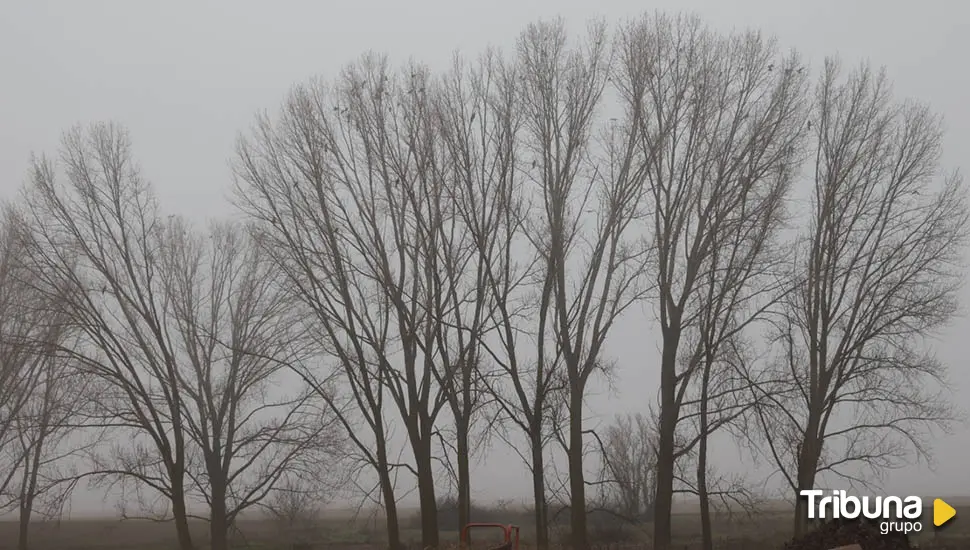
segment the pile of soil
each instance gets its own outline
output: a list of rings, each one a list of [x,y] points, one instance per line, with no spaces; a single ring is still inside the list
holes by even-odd
[[[881,534],[878,523],[869,520],[865,518],[852,519],[834,519],[829,521],[810,532],[789,542],[785,545],[784,550],[828,550],[846,545],[859,544],[863,550],[911,550],[908,538],[905,534],[897,533]]]

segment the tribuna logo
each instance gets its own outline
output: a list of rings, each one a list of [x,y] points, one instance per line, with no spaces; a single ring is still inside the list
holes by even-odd
[[[902,497],[894,496],[858,497],[849,495],[843,490],[834,490],[827,497],[824,490],[801,490],[800,495],[808,500],[808,519],[823,519],[834,518],[856,519],[861,516],[873,520],[880,520],[880,533],[885,534],[892,532],[920,532],[922,528],[921,518],[923,513],[922,498],[914,496]]]

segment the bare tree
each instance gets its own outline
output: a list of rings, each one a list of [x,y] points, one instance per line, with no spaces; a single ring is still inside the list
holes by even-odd
[[[325,503],[325,495],[320,495],[315,488],[308,488],[303,480],[296,478],[288,478],[287,482],[277,487],[272,498],[263,503],[263,506],[279,524],[280,535],[284,535],[295,530],[307,527],[319,521],[321,516],[321,505]]]
[[[472,186],[463,196],[461,212],[479,255],[483,287],[487,293],[480,298],[490,303],[487,329],[480,336],[480,352],[496,367],[494,375],[479,369],[479,375],[493,397],[501,415],[491,425],[492,432],[506,441],[528,467],[532,479],[536,548],[548,548],[549,540],[545,450],[551,435],[550,416],[560,401],[553,395],[562,391],[561,356],[557,347],[538,335],[548,333],[550,279],[542,275],[542,255],[529,233],[534,195],[525,185],[527,170],[536,170],[538,162],[527,155],[524,127],[527,120],[520,103],[519,81],[522,70],[518,63],[500,58],[496,52],[489,52],[471,78],[470,95],[475,103],[468,120],[480,121],[483,132],[468,135],[464,147],[474,152],[484,168],[470,174]],[[525,438],[529,452],[519,453],[517,441],[506,436],[505,421],[520,430]]]
[[[620,123],[601,128],[596,119],[611,70],[611,51],[605,25],[593,22],[583,43],[571,45],[562,20],[530,25],[518,41],[520,104],[525,114],[525,150],[533,155],[531,167],[526,168],[527,177],[537,184],[536,194],[542,206],[526,228],[541,257],[538,341],[549,341],[555,352],[540,351],[540,364],[561,356],[569,416],[568,444],[572,537],[576,548],[589,546],[586,527],[585,433],[583,419],[586,388],[591,376],[604,366],[605,341],[615,320],[644,293],[643,277],[647,256],[646,241],[637,238],[636,223],[643,216],[644,171],[635,166],[641,134],[632,125]]]
[[[293,90],[276,122],[260,116],[253,137],[240,141],[236,166],[238,201],[242,209],[257,221],[262,241],[284,271],[297,295],[313,310],[323,348],[336,359],[338,379],[347,387],[346,399],[329,398],[329,404],[345,428],[363,463],[374,471],[386,521],[388,543],[393,550],[402,547],[396,501],[390,444],[391,426],[386,416],[384,378],[388,375],[380,355],[393,344],[391,306],[382,296],[380,279],[359,276],[358,265],[365,262],[362,254],[344,231],[346,225],[358,222],[340,201],[353,201],[330,175],[329,148],[338,141],[337,127],[346,122],[347,108],[339,103],[339,92],[317,83]],[[319,376],[307,369],[299,373],[320,388]]]
[[[694,349],[683,349],[684,333],[700,326],[704,311],[717,313],[706,321],[738,325],[717,302],[719,296],[728,299],[747,283],[745,276],[724,286],[707,284],[704,272],[723,268],[713,264],[713,256],[726,242],[746,246],[748,234],[776,223],[780,198],[785,194],[802,127],[800,123],[804,77],[795,57],[780,58],[774,42],[752,32],[720,38],[694,17],[656,15],[628,24],[621,33],[621,58],[618,83],[627,113],[645,149],[641,157],[653,199],[654,243],[657,254],[655,275],[658,292],[656,305],[662,333],[660,418],[654,540],[656,549],[666,550],[670,543],[670,517],[676,457],[686,451],[675,449],[675,437],[686,393],[700,363],[686,358],[703,351],[705,338],[693,337]]]
[[[22,457],[14,498],[19,517],[18,549],[24,550],[28,548],[30,521],[38,515],[44,518],[57,518],[62,514],[82,474],[81,469],[87,451],[99,443],[103,430],[89,430],[83,423],[83,412],[87,407],[87,401],[97,388],[97,381],[81,372],[55,348],[59,345],[71,345],[63,340],[68,333],[66,325],[60,324],[61,330],[51,334],[57,339],[46,348],[41,374],[17,424],[17,443],[8,449]],[[49,310],[54,316],[57,320],[56,310]]]
[[[293,379],[287,365],[315,359],[316,351],[308,335],[302,309],[283,284],[278,266],[239,224],[213,223],[207,235],[197,232],[175,217],[166,229],[165,246],[160,255],[160,276],[167,302],[173,344],[183,362],[180,376],[188,435],[198,449],[202,464],[190,470],[193,484],[209,506],[210,544],[215,549],[228,548],[228,532],[241,512],[256,505],[273,492],[277,482],[296,471],[316,471],[318,463],[332,461],[342,453],[341,433],[331,412],[316,401],[317,394],[299,378]],[[296,387],[292,392],[281,389],[288,386]]]
[[[270,517],[275,520],[279,536],[282,540],[296,544],[312,544],[313,540],[318,540],[322,533],[321,520],[324,516],[323,508],[342,492],[346,479],[342,476],[335,477],[329,470],[333,464],[319,464],[316,469],[292,470],[286,472],[282,481],[276,485],[271,496],[260,503],[260,507],[269,513]]]
[[[456,167],[446,165],[440,133],[439,86],[425,68],[412,65],[397,73],[390,71],[385,59],[371,54],[346,69],[332,90],[322,84],[299,88],[287,103],[278,129],[265,120],[253,142],[240,146],[241,205],[258,218],[279,250],[280,259],[305,302],[316,311],[328,350],[339,360],[344,377],[355,389],[357,410],[364,416],[376,440],[385,441],[384,392],[404,427],[415,464],[411,469],[418,481],[423,546],[438,546],[433,447],[439,414],[449,404],[447,388],[456,380],[454,372],[472,368],[477,363],[468,345],[471,328],[453,328],[456,301],[454,285],[461,267],[475,254],[467,233],[461,230],[452,191]],[[370,455],[369,444],[360,440],[358,447],[381,478],[385,507],[393,506],[393,489],[387,450],[378,444],[375,456]],[[396,541],[396,513],[388,509],[389,536]]]
[[[49,348],[43,344],[57,337],[59,330],[55,323],[47,323],[49,311],[43,307],[49,302],[39,299],[43,296],[32,291],[23,261],[27,243],[24,225],[12,207],[4,207],[0,221],[0,449],[4,450],[0,471],[0,500],[10,496],[9,490],[28,457],[18,443],[23,416],[43,376]]]
[[[708,461],[709,439],[720,430],[730,431],[737,441],[744,442],[745,414],[758,405],[749,390],[751,380],[747,371],[747,358],[737,353],[744,345],[746,328],[752,326],[781,293],[777,284],[764,285],[752,276],[747,285],[754,292],[747,296],[725,296],[721,290],[732,293],[740,289],[729,290],[710,280],[711,287],[701,288],[699,292],[710,292],[711,301],[705,304],[696,332],[699,338],[685,338],[691,353],[685,361],[684,372],[694,372],[692,387],[680,402],[681,410],[674,447],[675,453],[674,493],[688,493],[697,497],[700,510],[702,545],[707,550],[713,549],[712,508],[719,506],[730,512],[739,507],[750,512],[756,504],[756,494],[748,485],[743,475],[723,476],[716,473],[716,466]],[[753,310],[746,310],[744,302],[768,290],[772,291],[762,304],[755,305]],[[718,273],[727,278],[737,275],[732,267],[722,266],[708,273]],[[725,251],[732,245],[725,245]]]
[[[774,366],[781,371],[769,378],[785,382],[755,386],[765,399],[758,412],[766,453],[784,474],[796,498],[800,490],[813,488],[821,475],[831,474],[856,483],[928,452],[924,434],[953,418],[950,407],[934,386],[943,382],[943,366],[929,351],[927,338],[955,314],[957,290],[962,281],[961,257],[968,217],[965,191],[958,175],[940,177],[939,162],[943,134],[940,118],[923,105],[894,100],[887,75],[864,64],[845,75],[836,59],[828,59],[817,85],[810,127],[814,162],[808,172],[814,183],[807,230],[797,250],[795,288],[783,305],[784,320],[777,331],[783,358]],[[805,502],[799,498],[794,520],[796,533],[805,531]]]
[[[71,347],[76,340],[57,299],[57,292],[47,297],[30,281],[30,271],[22,260],[28,251],[29,229],[20,211],[12,206],[4,211],[7,228],[19,234],[7,234],[17,242],[16,269],[5,272],[11,276],[15,270],[18,279],[9,278],[0,282],[0,293],[17,292],[20,308],[4,308],[6,313],[31,322],[31,331],[19,335],[30,358],[25,366],[31,377],[22,388],[26,393],[17,396],[24,399],[17,414],[12,416],[7,444],[0,448],[12,469],[4,478],[9,485],[9,491],[0,491],[0,496],[9,496],[8,506],[19,514],[18,548],[27,549],[30,523],[36,515],[46,518],[58,517],[66,506],[79,478],[78,462],[82,460],[84,451],[97,442],[97,437],[79,424],[88,401],[97,384],[91,377],[82,375],[70,358],[59,352],[60,347]]]
[[[694,484],[700,504],[703,548],[713,550],[713,536],[711,524],[711,487],[709,483],[708,444],[710,436],[722,428],[740,428],[745,413],[756,403],[750,397],[743,351],[753,329],[762,327],[769,311],[785,294],[787,287],[783,266],[784,258],[778,236],[786,219],[785,202],[794,175],[801,143],[797,129],[803,121],[802,100],[805,80],[798,77],[788,81],[774,82],[778,112],[768,112],[763,132],[783,134],[777,149],[761,151],[763,166],[739,174],[734,193],[714,190],[706,200],[719,202],[710,211],[709,237],[712,245],[697,278],[696,289],[700,295],[697,303],[696,344],[688,357],[687,371],[696,373],[692,378],[694,399],[685,398],[682,419],[691,421],[693,433],[682,450],[696,450],[696,480]],[[727,52],[728,63],[744,58],[752,36],[739,35],[723,39],[719,47]],[[722,489],[717,491],[721,501],[737,500],[749,492],[737,478],[730,484],[742,490],[735,496],[730,496]],[[785,61],[783,71],[804,71],[795,57]],[[755,58],[755,62],[763,62],[771,53],[769,43],[761,59]]]
[[[58,515],[70,496],[76,477],[64,472],[64,459],[75,457],[83,447],[83,437],[72,432],[72,422],[83,403],[88,380],[78,376],[72,364],[57,354],[58,346],[65,345],[70,333],[63,316],[57,309],[57,302],[34,288],[24,259],[29,241],[28,228],[15,206],[4,207],[0,237],[0,375],[0,462],[0,510],[15,510],[19,517],[18,548],[27,549],[30,522],[35,513],[49,518]]]
[[[616,418],[615,423],[607,427],[600,437],[602,442],[602,463],[601,486],[603,490],[605,503],[611,510],[629,522],[644,523],[652,519],[654,500],[656,496],[656,460],[657,456],[656,441],[656,420],[640,413],[620,415]]]
[[[128,138],[119,127],[97,124],[86,133],[79,126],[63,136],[60,164],[67,175],[67,186],[57,181],[55,163],[45,158],[34,159],[27,212],[36,238],[30,256],[38,282],[49,289],[68,288],[62,304],[71,323],[84,333],[85,339],[73,356],[82,368],[111,384],[96,404],[105,424],[130,427],[150,440],[120,446],[119,467],[111,472],[134,477],[164,496],[171,506],[181,549],[193,548],[189,531],[186,488],[188,451],[175,353],[167,340],[158,313],[160,284],[155,277],[162,222],[147,183],[141,179],[132,163]]]
[[[443,78],[438,107],[440,134],[444,149],[443,162],[452,183],[444,189],[453,203],[457,222],[447,227],[449,231],[465,232],[466,238],[460,240],[443,235],[441,241],[449,249],[443,264],[448,293],[438,310],[446,326],[454,335],[454,352],[444,340],[440,344],[443,364],[456,366],[439,378],[454,419],[454,444],[451,449],[457,463],[458,530],[470,521],[471,499],[470,456],[488,440],[486,431],[475,445],[470,439],[475,421],[481,419],[490,403],[487,365],[492,364],[487,341],[496,330],[494,319],[506,320],[502,312],[508,305],[504,289],[517,283],[509,280],[516,230],[520,228],[515,177],[517,118],[515,98],[505,65],[496,52],[488,51],[477,64],[470,64],[457,57],[450,73]]]
[[[59,348],[84,372],[105,384],[94,404],[93,419],[127,441],[114,443],[111,453],[95,455],[94,477],[125,488],[132,484],[154,518],[174,518],[181,549],[192,549],[189,525],[191,499],[199,498],[207,505],[212,548],[227,548],[228,531],[237,514],[265,497],[285,470],[298,464],[298,457],[327,447],[319,438],[330,426],[303,390],[287,396],[271,390],[281,365],[301,358],[302,327],[269,266],[239,230],[217,225],[207,237],[198,234],[176,216],[161,217],[149,184],[142,179],[133,161],[126,131],[112,124],[95,124],[86,131],[78,126],[64,136],[59,164],[41,157],[34,160],[27,211],[34,237],[28,256],[38,288],[61,289],[58,302],[69,323],[83,337],[79,346]],[[63,168],[65,180],[56,177],[58,167]]]

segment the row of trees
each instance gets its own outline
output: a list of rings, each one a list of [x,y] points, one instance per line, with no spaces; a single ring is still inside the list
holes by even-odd
[[[596,22],[577,40],[560,21],[535,23],[522,32],[512,56],[490,50],[473,62],[460,58],[442,75],[414,62],[398,70],[373,53],[346,67],[336,79],[296,86],[275,116],[263,115],[239,142],[234,163],[235,202],[245,221],[213,223],[206,231],[160,211],[150,186],[138,173],[124,129],[106,123],[66,133],[59,159],[35,158],[25,198],[5,212],[0,387],[0,444],[13,450],[0,493],[54,494],[83,477],[121,486],[151,512],[173,517],[182,549],[191,549],[192,502],[204,502],[213,548],[224,549],[235,518],[281,491],[316,490],[334,483],[334,463],[349,464],[356,486],[383,509],[389,546],[401,548],[398,475],[412,473],[419,493],[423,547],[439,546],[438,503],[442,472],[454,483],[461,524],[471,519],[472,457],[496,434],[511,444],[531,472],[537,547],[549,546],[548,500],[565,495],[574,547],[588,548],[587,513],[602,500],[588,487],[609,485],[613,510],[632,519],[653,511],[655,549],[669,549],[673,494],[686,491],[698,496],[706,549],[712,547],[711,508],[745,493],[744,481],[719,475],[708,459],[714,436],[728,434],[781,471],[793,496],[828,474],[859,476],[863,465],[877,473],[928,450],[921,435],[955,418],[944,398],[931,390],[944,374],[925,340],[954,314],[968,213],[959,177],[939,174],[942,124],[925,105],[895,100],[885,75],[864,65],[848,72],[830,58],[813,82],[801,59],[755,31],[719,35],[693,17],[652,15],[611,28]],[[646,304],[657,314],[661,353],[638,368],[660,368],[658,405],[605,431],[588,425],[586,398],[593,380],[612,373],[609,332]],[[85,471],[51,473],[64,454],[84,454]],[[560,456],[568,467],[562,492],[547,475]],[[401,427],[410,458],[401,460],[394,436]]]

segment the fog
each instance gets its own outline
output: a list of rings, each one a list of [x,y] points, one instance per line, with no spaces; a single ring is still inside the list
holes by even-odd
[[[249,130],[258,111],[275,112],[291,87],[312,77],[333,78],[343,66],[368,50],[389,53],[394,63],[414,59],[445,69],[456,51],[473,56],[490,45],[509,49],[525,25],[538,19],[561,15],[577,30],[592,16],[612,22],[650,9],[694,11],[710,24],[724,29],[752,27],[777,36],[785,47],[798,48],[815,68],[827,54],[839,53],[849,64],[865,59],[886,66],[899,96],[922,99],[945,116],[947,130],[942,165],[951,169],[965,163],[970,141],[970,75],[965,68],[970,39],[964,28],[970,9],[965,2],[839,1],[785,2],[771,0],[638,2],[610,0],[597,1],[473,2],[437,1],[339,3],[243,0],[232,2],[34,2],[5,3],[0,12],[0,198],[11,199],[25,180],[31,153],[56,151],[61,131],[76,123],[112,119],[128,127],[134,143],[134,154],[157,191],[164,209],[199,219],[235,214],[228,201],[231,178],[229,164],[238,135]],[[612,331],[607,352],[618,367],[614,386],[595,383],[589,399],[589,426],[610,421],[616,413],[645,410],[657,400],[659,345],[651,329],[652,310],[646,304],[629,313]],[[934,441],[935,465],[916,464],[894,472],[883,485],[888,493],[948,496],[970,493],[970,430],[958,425],[954,433]],[[498,443],[472,466],[473,498],[477,501],[530,500],[530,476],[517,455]],[[962,315],[941,337],[935,349],[949,368],[954,403],[966,404],[970,395],[970,371],[964,366],[970,351],[970,320]],[[96,492],[81,490],[75,497],[72,516],[113,514],[113,502]],[[744,471],[752,467],[728,441],[718,441],[711,458],[722,470]],[[970,304],[970,288],[963,290],[963,304]]]

